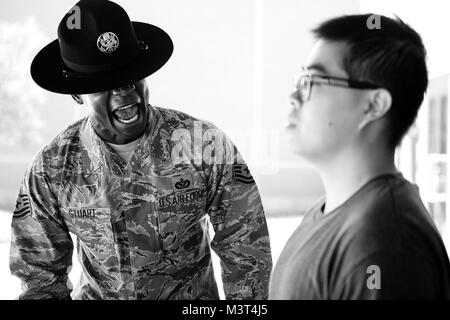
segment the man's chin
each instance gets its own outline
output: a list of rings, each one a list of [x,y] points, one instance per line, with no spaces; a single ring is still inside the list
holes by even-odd
[[[122,132],[114,137],[113,141],[107,141],[113,144],[122,145],[130,143],[137,140],[142,137],[145,131],[143,131],[139,133],[128,133],[130,132],[124,133]]]
[[[138,139],[144,135],[148,121],[146,119],[148,116],[145,114],[140,114],[138,119],[135,122],[127,124],[114,119],[116,132],[118,131],[119,133],[117,136],[117,142],[111,142],[117,144],[124,144],[129,143]]]
[[[297,139],[291,138],[289,142],[289,148],[290,152],[300,157],[305,160],[308,160],[311,156],[312,158],[312,154],[311,150],[308,150],[307,145]]]
[[[289,134],[288,137],[288,143],[289,149],[290,151],[295,153],[295,154],[299,153],[302,149],[302,145],[303,147],[304,145],[298,138],[298,137],[293,134]]]

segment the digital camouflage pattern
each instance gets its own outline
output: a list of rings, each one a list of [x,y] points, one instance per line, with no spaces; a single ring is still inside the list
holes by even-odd
[[[149,124],[130,162],[126,163],[95,134],[88,117],[68,127],[40,152],[27,171],[21,187],[12,221],[12,238],[10,256],[10,271],[22,280],[23,292],[19,299],[219,299],[218,291],[214,276],[210,252],[210,247],[220,256],[224,291],[227,299],[266,299],[272,263],[268,231],[260,196],[255,183],[238,152],[232,156],[233,162],[190,159],[181,163],[173,162],[175,149],[186,155],[194,149],[188,142],[195,142],[204,149],[209,147],[216,160],[218,156],[228,157],[230,153],[216,152],[211,148],[214,139],[222,139],[225,144],[232,145],[229,139],[210,123],[201,122],[203,132],[216,132],[199,136],[194,134],[196,119],[179,111],[149,106]],[[82,276],[74,291],[68,277],[74,247],[69,233],[76,235],[78,258],[82,266]],[[193,139],[174,140],[173,133],[180,128],[192,134]],[[208,219],[213,225],[215,235],[211,242],[208,230]]]

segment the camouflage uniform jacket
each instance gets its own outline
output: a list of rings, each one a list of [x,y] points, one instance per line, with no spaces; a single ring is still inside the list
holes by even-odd
[[[266,299],[272,263],[267,225],[257,186],[236,149],[225,135],[210,123],[199,121],[179,111],[148,106],[149,123],[130,161],[126,163],[103,142],[94,131],[88,117],[71,125],[40,151],[27,171],[21,187],[12,220],[12,235],[10,257],[10,267],[12,274],[21,278],[23,289],[19,299],[219,299],[213,271],[210,248],[216,252],[221,262],[224,291],[227,299]],[[78,257],[82,270],[80,281],[73,291],[68,275],[72,263],[73,245],[70,234],[76,235]],[[214,238],[210,241],[208,219],[215,230]]]

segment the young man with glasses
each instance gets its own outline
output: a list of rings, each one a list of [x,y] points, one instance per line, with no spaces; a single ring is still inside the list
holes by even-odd
[[[415,119],[428,84],[425,49],[419,35],[402,21],[381,16],[381,29],[370,30],[365,26],[371,15],[355,15],[335,18],[321,24],[314,32],[317,40],[291,97],[293,109],[289,117],[289,130],[294,151],[316,167],[324,184],[326,195],[311,208],[284,248],[271,279],[269,299],[450,299],[450,265],[444,244],[420,197],[418,188],[406,180],[397,169],[394,162],[395,149]]]

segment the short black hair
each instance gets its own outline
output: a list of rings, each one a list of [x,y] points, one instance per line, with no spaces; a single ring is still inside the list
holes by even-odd
[[[348,50],[343,62],[345,70],[350,78],[357,80],[371,82],[391,92],[393,102],[389,113],[389,127],[387,133],[389,146],[397,147],[415,120],[419,109],[423,101],[428,84],[428,72],[426,64],[426,51],[421,38],[419,34],[399,18],[393,19],[381,15],[365,14],[363,15],[345,15],[325,21],[312,31],[317,39],[342,42],[346,43]],[[371,22],[378,20],[379,25],[374,24],[375,28],[369,28]]]

